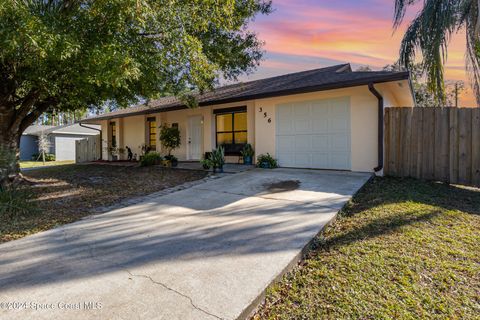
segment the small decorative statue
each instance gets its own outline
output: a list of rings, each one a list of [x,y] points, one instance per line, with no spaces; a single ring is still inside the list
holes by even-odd
[[[130,149],[127,145],[126,147],[128,155],[128,161],[132,161],[133,157],[133,154],[131,148]]]

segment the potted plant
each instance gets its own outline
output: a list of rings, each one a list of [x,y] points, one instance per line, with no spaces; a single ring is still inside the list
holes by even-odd
[[[171,166],[174,167],[176,167],[178,165],[178,161],[177,157],[174,157],[176,156],[169,154],[171,155],[167,155],[163,158],[168,161],[169,161]]]
[[[242,157],[243,155],[243,160],[244,164],[248,165],[252,165],[253,161],[252,161],[254,154],[254,150],[251,144],[247,143],[248,144],[245,144],[241,152]]]
[[[123,158],[124,153],[125,155],[125,149],[123,148],[117,148],[117,155],[119,160],[122,160]]]
[[[113,146],[109,147],[108,146],[108,151],[112,158],[112,161],[117,161],[118,159],[118,148]]]
[[[273,168],[277,168],[278,166],[277,160],[272,157],[269,153],[265,154],[262,154],[258,156],[257,161],[257,166],[261,168],[267,168],[271,169]]]
[[[223,172],[223,165],[225,164],[224,149],[222,145],[211,151],[211,163],[213,167],[213,171],[214,173],[218,170],[219,174]]]
[[[148,146],[149,145],[143,144],[140,146],[139,147],[141,151],[141,153],[139,157],[139,160],[142,161],[143,157],[150,151],[150,147]]]
[[[213,164],[211,160],[211,152],[205,152],[204,158],[199,162],[202,164],[203,169],[208,170],[213,167]]]
[[[170,153],[174,150],[179,147],[181,143],[180,131],[178,127],[174,127],[164,124],[159,127],[160,129],[159,138],[163,149],[167,150],[167,154],[164,158],[169,161],[172,166],[176,166],[178,163],[178,159]]]

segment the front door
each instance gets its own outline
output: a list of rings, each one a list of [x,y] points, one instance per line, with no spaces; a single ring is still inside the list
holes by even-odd
[[[202,158],[203,144],[203,116],[191,116],[188,120],[188,131],[187,135],[188,151],[188,160],[199,160]]]

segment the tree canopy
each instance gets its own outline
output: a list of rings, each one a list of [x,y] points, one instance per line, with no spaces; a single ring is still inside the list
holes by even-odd
[[[59,111],[82,109],[112,101],[121,106],[126,106],[141,99],[156,98],[165,91],[180,96],[193,89],[204,90],[212,87],[219,78],[233,79],[243,73],[252,71],[262,58],[262,43],[253,32],[248,31],[248,24],[258,14],[268,14],[271,10],[271,2],[264,0],[230,0],[226,1],[210,0],[195,1],[167,0],[5,0],[0,2],[0,147],[16,151],[20,134],[44,112],[54,108]]]

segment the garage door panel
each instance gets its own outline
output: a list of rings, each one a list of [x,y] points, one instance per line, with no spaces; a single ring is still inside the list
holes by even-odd
[[[277,134],[289,134],[293,133],[293,120],[292,122],[293,116],[293,109],[291,105],[280,105],[279,107],[278,105],[277,119],[278,127]]]
[[[293,114],[296,119],[309,119],[311,115],[310,110],[310,104],[308,103],[295,103],[293,107]]]
[[[343,151],[348,152],[350,148],[350,139],[344,135],[340,134],[331,134],[333,135],[329,135],[329,146],[330,150],[341,151]]]
[[[312,120],[313,123],[311,132],[314,133],[321,134],[325,134],[329,133],[329,119],[327,115],[326,117],[322,118],[316,118]]]
[[[349,170],[351,166],[350,119],[350,104],[348,98],[341,98],[295,103],[277,106],[277,132],[276,153],[280,166]]]
[[[310,152],[312,148],[312,137],[308,135],[297,135],[294,140],[295,142],[294,148],[295,152]]]
[[[328,149],[330,145],[330,135],[324,134],[326,135],[313,135],[312,138],[312,151],[321,150],[328,150]]]
[[[297,119],[293,120],[294,122],[294,133],[297,134],[307,134],[311,132],[312,132],[312,123],[310,119],[306,118],[307,119]]]
[[[330,158],[329,153],[325,152],[323,153],[317,153],[313,154],[312,159],[312,163],[310,167],[311,168],[331,169],[333,169],[330,163]]]
[[[282,167],[295,167],[295,154],[293,153],[278,153],[277,156],[279,164]]]
[[[295,136],[277,136],[277,146],[279,150],[292,150],[289,152],[293,152],[295,149]]]
[[[311,166],[311,154],[309,153],[295,153],[295,162],[293,166],[296,167],[302,167],[307,168]]]
[[[350,154],[348,153],[341,153],[333,152],[329,154],[330,159],[330,163],[334,164],[336,165],[330,169],[334,169],[349,170],[351,165],[350,164],[350,159],[349,161]]]

